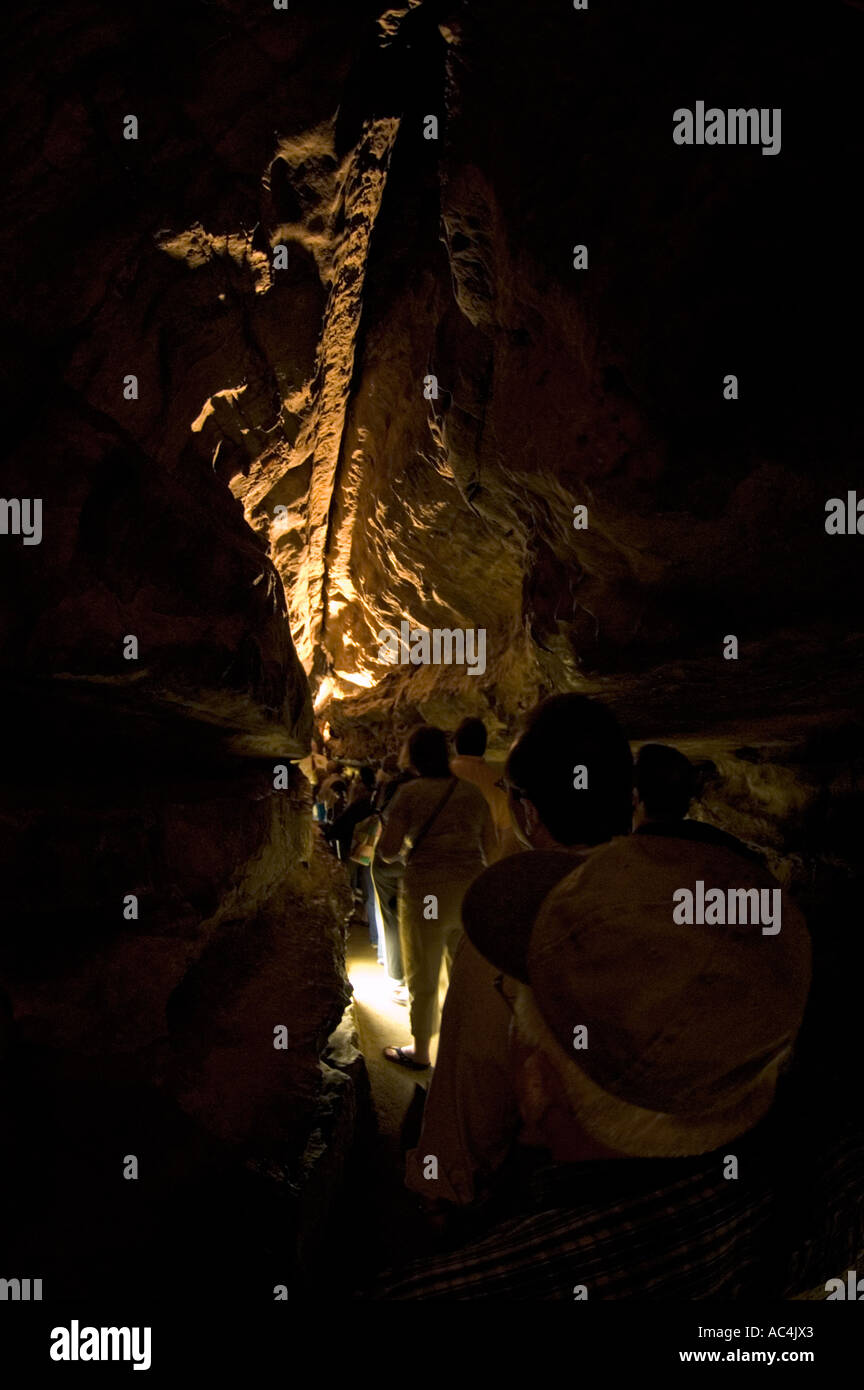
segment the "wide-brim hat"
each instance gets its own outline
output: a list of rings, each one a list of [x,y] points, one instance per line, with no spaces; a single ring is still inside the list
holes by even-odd
[[[467,935],[482,956],[506,975],[528,984],[527,952],[535,920],[545,900],[557,885],[579,868],[586,858],[586,852],[571,853],[561,850],[537,850],[513,854],[491,865],[468,888],[462,903],[462,920]]]
[[[617,1151],[648,1156],[705,1152],[748,1130],[770,1109],[779,1073],[788,1059],[803,1016],[810,981],[811,949],[803,917],[764,866],[726,846],[671,836],[624,836],[597,850],[570,870],[562,853],[532,867],[533,852],[499,862],[473,885],[462,907],[466,933],[487,960],[526,985],[516,1012],[520,1028],[552,1058],[574,1114],[593,1138]],[[676,890],[694,887],[699,879],[707,889],[752,888],[780,893],[781,930],[767,935],[758,923],[734,925],[678,924],[673,917]]]

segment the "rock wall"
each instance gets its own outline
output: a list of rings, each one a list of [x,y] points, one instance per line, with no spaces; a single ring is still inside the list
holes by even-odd
[[[32,662],[60,606],[65,671],[118,677],[114,629],[150,619],[148,670],[158,680],[159,613],[175,642],[184,601],[142,583],[153,549],[166,549],[191,608],[210,604],[212,653],[192,626],[184,636],[205,705],[217,680],[277,711],[290,696],[277,667],[289,667],[276,566],[294,641],[320,709],[333,697],[345,722],[389,711],[481,710],[504,729],[546,689],[650,672],[638,704],[649,722],[684,662],[710,691],[727,632],[771,664],[797,640],[829,679],[844,664],[848,631],[858,636],[855,548],[824,533],[824,500],[855,486],[861,442],[852,363],[827,351],[840,314],[853,323],[863,300],[847,170],[862,129],[850,81],[861,16],[839,5],[822,19],[818,46],[767,2],[705,44],[702,16],[678,2],[657,15],[634,3],[579,12],[544,4],[527,16],[486,1],[418,0],[400,7],[298,4],[288,13],[190,1],[171,11],[109,18],[94,4],[63,20],[35,8],[16,57],[21,85],[12,89],[14,169],[6,290],[17,437],[9,487],[42,477],[59,548],[82,516],[88,567],[54,594],[26,572],[30,611],[17,617]],[[671,137],[675,105],[695,99],[690,86],[724,100],[783,109],[782,149],[678,147]],[[379,657],[378,631],[405,619],[413,626],[482,627],[488,636],[485,673],[390,667]],[[770,673],[730,696],[736,714],[774,710]],[[247,629],[222,630],[233,603],[252,605]],[[182,538],[206,527],[210,569]],[[37,51],[54,76],[39,87],[26,81]],[[739,399],[723,398],[727,372],[737,375]],[[225,501],[228,483],[254,533]],[[137,139],[123,139],[127,113],[138,118]],[[138,376],[138,399],[124,398],[127,375]],[[159,54],[159,96],[146,79]],[[582,505],[589,524],[574,530],[574,507]],[[780,26],[785,61],[772,63]],[[135,569],[123,584],[110,566]]]
[[[351,905],[343,874],[312,846],[307,782],[293,764],[308,752],[313,712],[279,573],[225,481],[275,430],[291,429],[287,400],[312,371],[327,288],[312,248],[293,241],[289,269],[272,280],[261,244],[262,207],[290,223],[293,203],[279,160],[321,126],[332,126],[372,8],[337,5],[328,15],[253,13],[246,4],[181,3],[128,11],[85,1],[63,10],[25,4],[6,47],[14,75],[5,95],[9,192],[2,228],[3,376],[8,385],[3,498],[40,499],[43,519],[37,544],[4,533],[0,547],[0,665],[5,760],[0,849],[6,911],[2,930],[4,1257],[43,1255],[53,1289],[97,1287],[122,1254],[134,1278],[177,1280],[240,1257],[272,1227],[273,1269],[254,1264],[262,1283],[292,1282],[304,1223],[301,1195],[312,1181],[324,1132],[342,1135],[326,1161],[337,1179],[363,1092],[355,1067],[322,1061],[351,995],[344,969],[344,923]],[[153,1274],[174,1222],[190,1231],[183,1265]],[[126,1155],[138,1159],[139,1183],[122,1180]],[[207,1203],[232,1194],[221,1223]],[[350,1091],[334,1112],[337,1073]],[[344,132],[345,162],[353,160],[352,132]],[[319,1233],[328,1214],[318,1193]]]
[[[856,486],[862,442],[852,364],[828,348],[844,321],[851,331],[863,303],[847,170],[863,131],[848,79],[860,39],[860,15],[839,5],[824,17],[817,47],[772,4],[750,7],[744,29],[732,15],[708,45],[702,17],[692,6],[591,8],[540,5],[530,15],[473,0],[463,5],[415,7],[401,25],[413,72],[370,241],[351,389],[327,536],[320,631],[337,722],[371,727],[391,701],[435,718],[479,707],[506,726],[544,690],[608,681],[624,702],[640,673],[639,722],[663,725],[672,688],[704,724],[716,719],[724,635],[737,635],[748,679],[726,683],[724,715],[752,717],[776,712],[776,671],[841,681],[860,648],[855,545],[825,532],[825,501]],[[702,91],[710,101],[782,108],[782,152],[774,158],[755,148],[681,148],[672,141],[672,111]],[[415,626],[483,626],[489,640],[486,675],[408,667],[392,673],[378,658],[378,630],[406,618]],[[727,372],[738,377],[738,400],[723,398]],[[574,530],[574,506],[587,506],[588,528]],[[430,112],[438,117],[438,140],[423,138]],[[438,399],[423,398],[428,374],[437,376]],[[576,245],[587,247],[587,269],[573,268]],[[282,544],[276,561],[290,573],[292,549]]]

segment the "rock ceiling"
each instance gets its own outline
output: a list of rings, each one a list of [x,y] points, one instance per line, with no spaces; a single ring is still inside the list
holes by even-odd
[[[64,433],[95,476],[117,448],[136,456],[120,473],[162,480],[147,523],[154,545],[166,515],[183,518],[191,540],[175,542],[179,588],[212,595],[213,620],[196,658],[216,684],[222,649],[252,643],[236,689],[276,710],[292,659],[278,630],[284,605],[268,554],[283,584],[292,639],[321,711],[376,723],[397,703],[436,719],[474,708],[505,725],[541,692],[567,684],[603,691],[651,729],[683,717],[771,715],[783,699],[816,711],[829,681],[853,704],[858,640],[855,539],[825,536],[824,502],[859,482],[862,431],[856,366],[831,350],[838,306],[860,318],[862,283],[848,172],[862,121],[852,100],[850,33],[861,17],[841,8],[826,52],[810,52],[806,35],[768,93],[772,27],[754,16],[746,47],[721,25],[710,51],[691,7],[673,5],[660,26],[653,7],[536,8],[421,0],[385,11],[371,3],[296,5],[289,21],[222,0],[178,7],[170,53],[161,54],[159,25],[113,20],[114,73],[95,94],[86,87],[89,33],[44,16],[29,39],[57,69],[47,143],[37,150],[27,129],[46,127],[18,93],[19,138],[41,180],[33,208],[18,194],[20,218],[35,230],[23,289],[8,291],[30,349],[13,353],[13,383],[36,420],[38,392],[26,376],[41,352],[61,354],[64,396],[26,439],[22,460]],[[753,149],[683,149],[671,140],[673,108],[722,87],[723,101],[785,106],[783,154],[769,160]],[[381,627],[484,628],[487,672],[473,679],[451,667],[390,669],[377,655]],[[65,198],[72,268],[53,265],[43,207]],[[118,372],[135,371],[141,395],[132,409],[118,395]],[[139,114],[139,141],[122,142],[121,111]],[[741,643],[737,667],[721,658],[726,633]],[[143,601],[146,554],[125,609]],[[190,558],[196,535],[215,551],[207,562]],[[738,376],[739,400],[724,400],[724,376]],[[587,246],[588,268],[574,268],[574,246]],[[577,505],[587,507],[588,527],[573,529]],[[229,487],[254,534],[231,511]]]
[[[749,150],[723,151],[723,169],[676,147],[669,137],[669,92],[680,55],[671,39],[651,69],[640,62],[641,17],[621,45],[620,83],[610,89],[593,71],[592,52],[610,39],[602,18],[583,34],[570,16],[539,18],[528,35],[497,6],[476,3],[450,10],[420,4],[390,14],[385,61],[400,67],[405,111],[387,117],[361,71],[365,114],[348,149],[339,142],[339,117],[278,146],[266,180],[265,242],[288,245],[290,270],[272,272],[263,290],[302,307],[322,296],[314,356],[290,372],[275,362],[283,410],[262,436],[243,405],[250,383],[215,418],[218,437],[254,455],[230,481],[255,529],[268,536],[288,597],[296,646],[323,700],[373,688],[347,706],[364,718],[395,696],[435,718],[454,704],[509,715],[544,689],[567,683],[632,692],[637,707],[661,689],[703,688],[725,677],[721,639],[736,632],[752,686],[754,671],[770,708],[773,669],[797,647],[833,669],[849,660],[837,647],[838,594],[847,594],[855,557],[827,543],[823,527],[827,457],[833,492],[853,483],[860,429],[842,396],[843,365],[834,376],[809,357],[805,393],[794,388],[803,364],[790,328],[818,342],[823,308],[813,286],[791,289],[803,235],[822,245],[812,207],[814,140],[793,143],[775,169]],[[393,673],[378,658],[378,631],[407,619],[413,627],[485,627],[491,656],[485,678],[429,667]],[[712,58],[691,54],[707,83],[731,60],[722,40]],[[741,399],[723,400],[724,374],[735,369]],[[589,270],[573,269],[573,244],[588,245]],[[759,35],[738,80],[760,69]],[[588,506],[588,528],[574,530],[573,508]],[[437,115],[439,140],[424,139],[429,113]],[[694,34],[684,22],[678,39],[686,48]],[[437,377],[437,400],[424,387],[431,372]]]

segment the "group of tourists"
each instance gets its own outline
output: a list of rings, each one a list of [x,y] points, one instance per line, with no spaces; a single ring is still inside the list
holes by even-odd
[[[561,693],[534,708],[501,767],[486,762],[486,730],[481,719],[466,719],[455,733],[452,752],[442,729],[422,725],[376,771],[362,766],[343,806],[326,825],[325,834],[368,875],[370,911],[380,923],[381,957],[409,1011],[411,1044],[385,1047],[386,1060],[409,1071],[427,1072],[438,1022],[439,979],[447,979],[436,1062],[428,1085],[419,1140],[407,1154],[405,1183],[434,1221],[474,1231],[476,1214],[510,1214],[563,1205],[567,1215],[552,1244],[531,1225],[491,1237],[452,1256],[424,1263],[389,1285],[385,1297],[474,1297],[536,1289],[560,1258],[560,1240],[573,1237],[574,1212],[621,1206],[680,1180],[694,1182],[708,1205],[700,1235],[710,1264],[712,1241],[723,1241],[724,1159],[753,1154],[770,1128],[778,1086],[789,1067],[810,989],[811,947],[805,921],[785,892],[781,931],[769,934],[745,914],[733,925],[683,924],[672,913],[676,893],[699,884],[758,904],[762,890],[779,888],[758,851],[688,813],[695,793],[695,769],[679,750],[655,743],[642,747],[634,763],[628,741],[608,707],[582,695]],[[321,783],[319,799],[331,792],[335,769]]]
[[[447,736],[438,728],[422,725],[406,739],[399,753],[386,755],[379,768],[320,759],[314,809],[328,843],[348,866],[356,898],[365,905],[371,938],[392,983],[394,1000],[409,1007],[413,1044],[386,1049],[387,1060],[420,1072],[430,1067],[429,1047],[438,1027],[441,968],[447,978],[461,931],[460,905],[467,887],[487,865],[518,846],[510,831],[507,797],[497,784],[503,770],[485,762],[487,735],[482,719],[466,719],[455,734],[453,759],[449,757]]]

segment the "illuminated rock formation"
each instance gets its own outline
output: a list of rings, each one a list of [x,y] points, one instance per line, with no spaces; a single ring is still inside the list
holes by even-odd
[[[852,207],[860,148],[852,6],[835,6],[820,45],[802,27],[777,78],[773,29],[754,15],[745,45],[720,21],[708,46],[700,6],[508,6],[489,0],[417,0],[390,8],[364,0],[306,0],[283,11],[241,0],[182,0],[160,7],[76,1],[29,11],[10,42],[8,210],[0,230],[6,379],[4,496],[43,499],[42,543],[0,536],[0,654],[9,776],[1,854],[13,922],[0,951],[18,1039],[45,1052],[47,1074],[145,1088],[219,1152],[296,1177],[328,1082],[325,1049],[349,996],[342,963],[346,884],[310,849],[307,786],[298,770],[276,791],[272,768],[304,757],[317,713],[351,754],[382,753],[419,717],[453,728],[466,712],[482,714],[499,746],[542,693],[578,687],[609,700],[633,737],[677,740],[710,770],[701,811],[767,849],[781,878],[846,905],[855,818],[862,763],[851,729],[860,701],[859,539],[825,533],[825,501],[862,485],[859,363],[834,349],[837,318],[861,321],[860,225]],[[680,147],[672,138],[675,107],[754,102],[769,74],[776,86],[757,103],[784,107],[783,149]],[[392,667],[379,657],[380,631],[407,621],[412,628],[485,629],[488,655],[482,677],[451,666]],[[285,1022],[291,1043],[280,1056],[271,1030]]]

